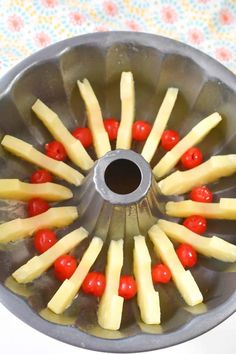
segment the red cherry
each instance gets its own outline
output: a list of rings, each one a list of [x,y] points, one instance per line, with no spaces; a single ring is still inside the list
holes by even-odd
[[[87,148],[91,146],[93,141],[92,135],[90,129],[86,127],[81,127],[83,128],[78,128],[73,131],[72,134],[75,138],[79,140],[84,147]]]
[[[171,274],[170,270],[167,265],[161,264],[156,264],[156,265],[152,267],[152,279],[154,284],[159,283],[168,283],[171,279]]]
[[[119,296],[123,297],[126,300],[133,298],[136,294],[137,293],[137,289],[136,282],[133,276],[125,275],[120,277],[119,292]]]
[[[170,150],[179,142],[180,138],[179,134],[176,131],[172,130],[165,130],[162,135],[161,140],[161,145],[164,149],[168,151]]]
[[[132,131],[132,135],[134,140],[141,141],[145,141],[148,137],[152,128],[151,124],[147,122],[143,121],[139,120],[141,121],[137,121],[133,124]]]
[[[205,186],[200,186],[202,187],[197,187],[193,188],[190,194],[190,199],[194,201],[205,203],[211,203],[213,199],[213,195],[209,188],[208,188]]]
[[[57,237],[55,233],[52,230],[48,229],[39,229],[34,235],[34,245],[36,249],[39,253],[43,253],[53,246],[57,241]]]
[[[182,155],[181,160],[183,167],[187,169],[191,169],[201,164],[203,159],[203,156],[201,150],[197,148],[194,147],[189,149]]]
[[[32,174],[30,178],[30,182],[34,184],[41,183],[51,182],[52,180],[52,176],[49,171],[42,169],[38,169],[40,170],[37,170]]]
[[[207,227],[207,223],[205,218],[203,216],[197,215],[192,215],[185,219],[183,223],[184,226],[193,232],[198,234],[201,235],[205,233]]]
[[[197,254],[193,247],[187,244],[181,244],[176,250],[177,255],[180,261],[184,267],[193,267],[197,262]]]
[[[88,273],[82,284],[82,289],[84,293],[90,294],[97,297],[101,297],[103,295],[105,288],[106,284],[106,280],[105,275],[99,272],[91,272],[89,273]]]
[[[63,255],[56,259],[56,260],[54,263],[54,271],[55,277],[59,280],[64,281],[65,279],[69,279],[73,274],[77,267],[77,262],[75,258],[73,256],[69,255]]]
[[[120,123],[117,119],[112,118],[108,118],[104,120],[104,126],[106,131],[107,131],[110,141],[113,141],[117,139],[117,136]]]
[[[46,144],[45,145],[45,149],[46,155],[54,159],[59,161],[63,161],[66,160],[67,156],[67,155],[66,151],[64,147],[60,142],[56,141],[53,141]]]
[[[28,214],[30,217],[38,215],[47,211],[48,210],[50,206],[49,206],[48,202],[40,198],[33,198],[28,201]]]

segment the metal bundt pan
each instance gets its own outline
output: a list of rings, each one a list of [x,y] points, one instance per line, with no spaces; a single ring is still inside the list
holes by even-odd
[[[86,117],[83,103],[76,84],[76,80],[85,78],[89,79],[99,99],[104,117],[114,116],[120,118],[119,80],[122,71],[132,71],[135,79],[136,97],[136,119],[153,121],[167,88],[172,86],[180,88],[180,93],[168,126],[177,130],[183,135],[202,118],[215,111],[219,112],[224,118],[220,128],[212,131],[201,145],[206,159],[216,153],[236,153],[235,131],[236,127],[236,79],[233,74],[211,58],[188,46],[162,37],[140,33],[113,32],[87,35],[69,39],[42,50],[28,58],[11,70],[0,82],[0,137],[10,134],[23,139],[41,149],[44,143],[53,139],[44,127],[34,116],[31,111],[31,107],[37,97],[41,99],[59,114],[65,124],[70,130],[86,124]],[[42,311],[59,285],[50,271],[28,286],[18,286],[8,281],[6,286],[6,280],[12,272],[35,254],[31,238],[0,248],[0,301],[14,314],[31,326],[52,337],[80,347],[109,352],[134,352],[152,350],[180,343],[208,331],[232,314],[236,308],[236,266],[200,257],[198,265],[192,272],[204,296],[204,304],[190,308],[184,303],[172,283],[159,287],[162,315],[162,326],[145,325],[140,320],[136,300],[125,302],[121,330],[115,332],[103,330],[98,326],[96,316],[97,300],[81,293],[62,317],[54,316],[50,321],[62,323],[56,324],[44,319],[48,314]],[[129,202],[125,197],[114,200],[111,194],[106,201],[101,191],[104,168],[118,155],[112,153],[98,162],[81,187],[73,189],[75,198],[66,204],[77,205],[82,218],[72,226],[84,225],[91,233],[95,228],[100,237],[114,238],[119,225],[123,227],[124,221],[118,223],[122,216],[126,216],[125,245],[125,271],[129,271],[132,263],[132,244],[129,237],[138,232],[145,233],[149,223],[154,220],[142,211],[149,205],[155,218],[162,214],[162,200],[157,194],[149,168],[139,155],[128,152],[123,156],[121,151],[122,158],[129,158],[140,167],[143,186],[138,197],[134,192],[134,202],[140,200],[139,204],[123,205]],[[27,180],[34,167],[0,149],[0,177]],[[215,234],[235,244],[235,221],[215,221],[209,221],[208,235]],[[25,215],[24,203],[0,201],[0,218],[1,222]],[[217,198],[221,196],[236,196],[235,176],[221,180],[211,186]],[[104,271],[108,241],[93,268]],[[74,251],[79,257],[87,246],[85,242]],[[138,152],[141,148],[141,144],[136,143],[131,147]],[[153,163],[164,153],[159,149]],[[151,245],[148,243],[153,260],[155,260]],[[59,235],[64,234],[66,230],[60,230]],[[91,149],[91,156],[96,157]],[[113,202],[119,206],[111,206]]]

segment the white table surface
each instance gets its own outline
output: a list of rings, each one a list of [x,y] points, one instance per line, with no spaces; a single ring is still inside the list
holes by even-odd
[[[19,351],[19,343],[23,354],[55,354],[84,354],[93,353],[86,350],[70,346],[53,339],[33,329],[18,319],[0,304],[0,327],[1,353],[7,353],[12,354]],[[180,345],[157,351],[152,351],[152,353],[165,354],[236,354],[236,348],[235,336],[236,332],[236,313],[220,325],[207,333],[197,338]],[[28,343],[23,346],[23,343]]]

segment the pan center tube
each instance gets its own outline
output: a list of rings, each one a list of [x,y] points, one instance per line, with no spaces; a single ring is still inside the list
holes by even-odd
[[[140,154],[130,150],[115,150],[109,152],[98,161],[94,169],[94,181],[97,192],[99,192],[103,199],[114,205],[128,205],[137,203],[147,196],[147,194],[152,185],[153,178],[150,166]]]

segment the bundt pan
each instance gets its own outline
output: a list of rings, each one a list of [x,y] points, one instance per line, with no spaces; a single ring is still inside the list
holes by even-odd
[[[232,73],[211,58],[188,46],[172,40],[149,34],[122,32],[112,32],[86,35],[66,40],[51,46],[24,60],[0,80],[0,138],[9,133],[40,148],[53,138],[30,110],[32,105],[38,97],[59,114],[66,126],[71,130],[86,124],[86,112],[75,81],[88,78],[98,98],[104,117],[120,117],[119,83],[122,71],[132,71],[135,80],[136,102],[136,119],[153,121],[168,87],[178,87],[180,92],[168,125],[184,135],[199,120],[216,111],[224,117],[220,129],[213,130],[200,145],[206,159],[215,154],[236,153],[236,119],[236,78]],[[146,325],[141,322],[136,300],[125,301],[120,331],[110,331],[100,328],[97,322],[97,299],[81,293],[62,316],[50,316],[44,309],[59,285],[50,271],[27,286],[19,286],[8,279],[12,272],[34,255],[33,239],[29,238],[0,248],[0,300],[10,311],[32,327],[54,338],[79,347],[108,352],[137,352],[157,349],[184,342],[209,330],[230,316],[236,310],[236,268],[230,264],[199,257],[199,262],[192,272],[204,296],[204,304],[191,308],[186,305],[172,283],[158,286],[160,297],[162,317],[162,325]],[[132,151],[112,151],[98,161],[94,168],[89,172],[82,186],[73,188],[74,198],[65,204],[78,206],[80,217],[73,227],[82,225],[92,234],[107,240],[94,268],[104,271],[109,240],[124,235],[125,254],[124,271],[130,273],[132,264],[132,237],[140,233],[144,235],[158,217],[166,218],[163,212],[164,198],[158,195],[150,167],[140,155],[141,143],[133,143]],[[14,157],[0,147],[0,178],[16,178],[26,180],[34,169],[32,165]],[[230,242],[235,243],[235,222],[211,220],[209,224],[208,235],[217,235]],[[24,203],[0,201],[1,222],[26,215]],[[217,197],[224,196],[236,197],[235,177],[228,177],[210,186]],[[79,257],[88,245],[84,241],[74,252]],[[153,162],[153,166],[163,153],[159,148]],[[151,255],[155,260],[152,248],[147,240]],[[92,148],[89,153],[95,158]],[[60,231],[63,235],[69,228]]]

